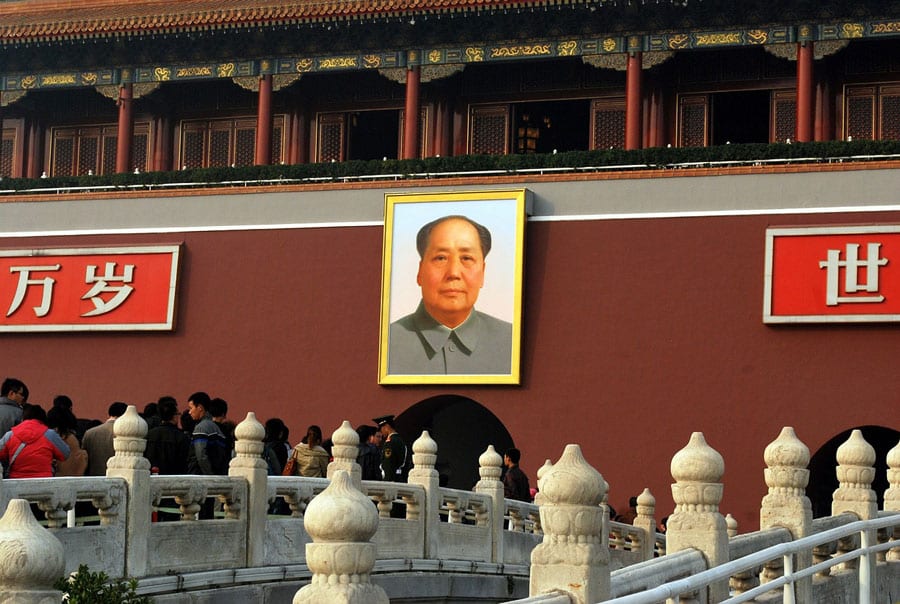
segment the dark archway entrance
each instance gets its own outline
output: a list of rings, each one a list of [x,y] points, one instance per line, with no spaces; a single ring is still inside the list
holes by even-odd
[[[426,429],[438,445],[436,467],[443,485],[452,488],[470,490],[480,478],[478,459],[489,445],[493,445],[496,451],[502,455],[505,450],[514,446],[511,436],[501,421],[489,410],[472,399],[456,395],[438,395],[424,400],[410,407],[395,419],[396,429],[410,446]]]
[[[810,476],[807,495],[812,505],[813,516],[817,518],[831,515],[832,499],[833,493],[838,487],[836,472],[836,453],[838,448],[847,441],[853,429],[838,434],[827,442],[811,457],[809,466]],[[877,496],[878,510],[882,509],[884,492],[888,485],[886,455],[900,441],[900,431],[880,426],[864,426],[859,428],[864,438],[876,451],[875,475],[872,487]]]

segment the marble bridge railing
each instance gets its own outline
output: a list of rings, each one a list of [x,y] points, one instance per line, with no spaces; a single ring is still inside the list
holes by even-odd
[[[534,504],[504,500],[500,456],[491,446],[479,458],[480,480],[471,492],[441,487],[436,469],[437,444],[425,431],[412,445],[414,464],[407,483],[362,481],[357,463],[358,435],[346,421],[333,434],[333,458],[326,478],[268,476],[262,456],[264,429],[251,412],[236,428],[236,451],[227,476],[154,476],[143,454],[147,425],[132,406],[114,425],[116,454],[108,461],[106,477],[0,480],[0,567],[0,593],[29,602],[59,601],[52,581],[85,563],[91,570],[139,580],[139,591],[171,603],[187,593],[252,585],[281,585],[283,592],[236,596],[268,603],[336,602],[378,604],[389,601],[381,580],[389,574],[452,573],[470,578],[500,577],[504,594],[481,595],[479,602],[503,602],[515,597],[532,604],[588,604],[611,600],[651,602],[674,598],[675,602],[774,601],[900,602],[900,443],[887,456],[889,488],[884,493],[884,510],[877,510],[873,485],[875,452],[857,430],[837,451],[837,480],[831,517],[813,520],[807,495],[809,450],[788,427],[765,449],[765,480],[769,489],[760,506],[760,531],[739,536],[733,519],[719,514],[725,461],[697,432],[671,462],[675,506],[665,537],[656,532],[655,499],[647,489],[639,497],[634,525],[610,522],[606,499],[609,484],[585,460],[578,445],[568,445],[560,458],[538,470],[538,495]],[[390,594],[391,601],[431,601],[421,580],[412,591]],[[197,519],[211,497],[219,510],[212,519]],[[784,588],[783,595],[754,597],[768,584]],[[160,507],[177,518],[156,521]]]
[[[236,427],[236,451],[227,476],[152,476],[149,463],[143,456],[147,426],[132,405],[114,424],[116,455],[109,460],[105,477],[0,480],[0,511],[16,500],[25,500],[62,546],[63,564],[56,576],[75,571],[82,563],[113,578],[137,577],[143,593],[152,594],[191,589],[194,576],[201,588],[211,572],[228,569],[234,583],[258,580],[266,568],[285,579],[310,580],[314,575],[307,559],[307,545],[313,542],[305,522],[308,506],[333,483],[334,474],[343,471],[358,491],[363,492],[378,520],[371,540],[375,545],[375,561],[415,560],[427,568],[427,561],[467,563],[474,572],[512,574],[527,582],[531,551],[544,538],[538,505],[504,499],[500,455],[490,446],[479,458],[481,479],[471,492],[440,487],[436,470],[437,444],[426,431],[412,445],[414,464],[407,483],[361,481],[357,457],[358,435],[347,421],[333,433],[333,458],[326,478],[268,476],[262,454],[264,430],[252,412]],[[665,548],[663,536],[656,535],[652,496],[646,495],[649,516],[642,527],[615,523],[609,541],[618,567],[649,558]],[[198,519],[201,508],[212,497],[219,512],[211,519]],[[161,509],[178,515],[170,521],[157,521]],[[0,590],[8,579],[0,559]]]
[[[667,554],[616,570],[612,567],[605,541],[606,526],[601,515],[595,522],[584,522],[597,508],[605,493],[604,479],[584,461],[576,445],[569,445],[560,460],[538,481],[541,494],[540,511],[545,537],[531,554],[529,597],[514,601],[518,604],[625,604],[754,602],[895,604],[900,601],[900,443],[886,454],[888,483],[882,511],[877,508],[877,494],[872,490],[877,452],[856,429],[836,453],[838,486],[833,495],[832,516],[814,519],[807,494],[809,450],[788,426],[765,448],[765,480],[768,490],[760,505],[760,530],[738,536],[735,523],[718,512],[723,493],[724,460],[697,431],[671,461],[672,493],[676,506],[667,523]]]

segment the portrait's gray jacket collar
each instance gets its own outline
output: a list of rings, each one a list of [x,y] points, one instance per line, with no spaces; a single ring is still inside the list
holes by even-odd
[[[428,357],[432,356],[446,344],[447,340],[452,338],[470,355],[477,347],[480,335],[479,320],[479,313],[473,310],[465,321],[454,329],[446,327],[433,318],[424,308],[424,304],[421,300],[413,316],[416,327],[431,348]]]

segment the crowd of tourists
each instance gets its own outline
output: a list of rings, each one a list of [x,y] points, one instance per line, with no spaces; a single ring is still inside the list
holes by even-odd
[[[57,476],[106,476],[107,461],[115,455],[113,427],[116,419],[127,411],[127,403],[117,401],[108,406],[106,421],[78,419],[71,398],[65,395],[56,396],[49,410],[28,402],[29,392],[25,383],[15,378],[6,378],[0,387],[0,458],[5,478],[47,478]],[[228,418],[228,403],[221,398],[213,398],[203,390],[188,395],[186,408],[181,411],[175,397],[165,396],[145,405],[141,415],[147,423],[145,455],[153,473],[164,475],[227,475],[230,461],[235,453],[235,423]],[[274,417],[265,421],[263,456],[269,475],[325,477],[331,458],[331,439],[324,439],[319,425],[310,425],[299,443],[292,445],[289,439],[289,428],[281,418]],[[363,480],[406,481],[412,464],[411,450],[397,432],[394,415],[384,415],[358,427],[359,442],[357,459]],[[520,452],[513,448],[504,453],[502,479],[507,498],[530,502],[534,495],[527,477],[519,467]],[[212,518],[214,501],[210,498],[200,511],[200,518]],[[403,514],[402,510],[392,510],[392,514]],[[287,513],[281,501],[281,511]]]
[[[112,402],[105,421],[76,418],[71,398],[65,395],[56,396],[49,410],[28,402],[29,391],[25,383],[15,378],[6,378],[0,387],[0,458],[5,478],[45,478],[57,476],[105,476],[108,459],[115,455],[113,426],[116,419],[127,411],[127,403]],[[144,406],[142,416],[148,424],[145,453],[153,472],[164,475],[194,474],[207,475],[226,475],[234,450],[236,424],[227,417],[228,403],[221,398],[215,398],[199,390],[187,397],[187,407],[180,412],[176,398],[166,395]],[[324,439],[320,426],[310,425],[300,442],[293,447],[289,440],[289,429],[282,419],[273,416],[265,422],[263,457],[270,475],[325,477],[331,457],[331,439]],[[411,452],[394,427],[394,416],[388,415],[373,419],[374,425],[361,425],[357,430],[359,437],[359,459],[363,480],[405,481],[411,464]]]

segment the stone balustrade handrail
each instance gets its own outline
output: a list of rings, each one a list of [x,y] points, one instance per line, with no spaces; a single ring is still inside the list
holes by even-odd
[[[270,476],[267,479],[267,501],[272,505],[279,496],[289,505],[293,517],[300,518],[309,502],[317,495],[326,489],[330,481],[323,478],[307,478],[298,481],[294,477]]]
[[[77,501],[89,501],[98,510],[101,524],[109,525],[118,514],[119,504],[123,502],[126,496],[126,482],[120,479],[109,479],[105,477],[62,477],[51,479],[9,479],[3,481],[3,487],[0,491],[0,506],[4,509],[12,499],[24,499],[36,504],[45,513],[48,526],[58,529],[66,525],[67,510],[73,509]]]
[[[734,560],[778,544],[790,542],[792,539],[790,531],[784,528],[774,528],[736,536],[729,540],[729,559]]]
[[[611,597],[617,597],[649,590],[671,581],[691,576],[707,570],[708,566],[701,552],[693,549],[687,549],[611,572]]]
[[[60,542],[60,574],[85,564],[114,578],[138,578],[141,593],[153,595],[211,588],[228,589],[256,581],[310,582],[296,593],[294,604],[328,601],[380,604],[388,602],[383,588],[372,580],[372,573],[468,573],[502,580],[511,595],[528,573],[530,597],[521,602],[592,604],[614,598],[633,603],[685,598],[703,604],[722,602],[733,596],[742,602],[771,589],[783,589],[799,602],[846,601],[852,592],[873,602],[875,593],[897,593],[900,582],[900,444],[887,454],[889,486],[880,512],[873,489],[875,453],[857,430],[837,451],[838,482],[830,518],[813,520],[806,492],[809,452],[789,427],[765,451],[767,494],[762,500],[759,532],[738,536],[735,520],[718,512],[723,493],[724,460],[697,431],[671,461],[674,507],[665,537],[656,532],[655,499],[647,489],[638,497],[634,525],[610,522],[606,503],[609,484],[584,458],[578,445],[569,444],[555,464],[548,461],[538,472],[536,504],[505,500],[501,472],[502,458],[491,446],[478,458],[480,479],[472,491],[441,488],[435,468],[438,446],[426,430],[412,445],[414,464],[407,483],[363,481],[356,459],[359,437],[347,421],[333,433],[334,455],[326,478],[269,476],[262,455],[264,429],[251,412],[236,428],[235,454],[227,476],[153,476],[143,454],[147,425],[133,406],[115,422],[115,456],[108,461],[106,477],[0,480],[0,504],[8,504],[8,515],[0,519],[0,549],[26,553],[28,540]],[[42,568],[27,553],[0,558],[0,588],[18,594],[48,593],[55,567]],[[181,520],[156,522],[156,508],[163,505],[170,514],[173,500]],[[49,532],[31,519],[29,501],[42,512]],[[87,504],[88,510],[73,522],[70,512]],[[212,501],[219,507],[217,519],[207,519]],[[848,586],[848,570],[859,580]]]

